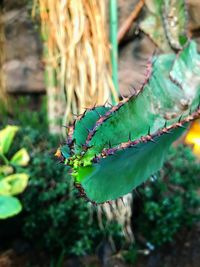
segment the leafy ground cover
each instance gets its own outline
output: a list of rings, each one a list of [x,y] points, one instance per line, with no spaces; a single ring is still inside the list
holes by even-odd
[[[169,256],[168,250],[162,250],[168,247],[175,252],[171,254],[171,263],[175,260],[182,246],[186,244],[184,248],[191,254],[193,248],[198,240],[194,240],[193,235],[198,232],[199,209],[200,166],[189,147],[181,146],[171,149],[163,169],[150,179],[148,183],[138,188],[134,195],[132,225],[136,241],[134,245],[127,244],[123,238],[121,226],[116,222],[108,225],[105,231],[100,230],[95,211],[92,215],[86,202],[78,197],[76,190],[72,187],[71,180],[66,169],[55,160],[54,154],[59,143],[64,141],[58,136],[52,136],[48,134],[46,118],[45,101],[39,112],[33,110],[27,111],[26,107],[30,105],[29,100],[20,99],[20,106],[25,112],[15,109],[13,114],[2,110],[0,125],[1,130],[7,123],[16,125],[20,128],[10,152],[12,156],[21,147],[26,148],[30,156],[30,161],[27,170],[30,177],[27,189],[19,196],[24,209],[22,213],[12,219],[5,221],[0,221],[0,235],[2,241],[0,245],[1,253],[5,259],[5,252],[12,248],[12,252],[19,261],[23,259],[28,264],[43,266],[52,263],[55,267],[59,260],[67,262],[75,257],[80,256],[85,265],[90,267],[94,253],[99,252],[100,258],[109,260],[112,267],[111,260],[115,259],[115,255],[121,255],[121,262],[125,267],[125,261],[132,265],[137,260],[141,264],[149,259],[151,264],[152,260],[151,255],[158,261],[155,265],[144,265],[145,266],[159,266],[159,257]],[[113,240],[118,244],[117,251],[113,252],[107,238],[107,232],[112,234]],[[141,258],[141,252],[150,248],[155,248],[148,258]],[[198,249],[194,248],[194,253],[198,254]],[[51,253],[51,257],[46,258]]]

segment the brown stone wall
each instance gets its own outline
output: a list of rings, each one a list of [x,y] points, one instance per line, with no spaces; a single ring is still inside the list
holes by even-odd
[[[40,38],[39,29],[35,29],[35,25],[32,21],[30,13],[31,5],[26,6],[27,0],[6,0],[4,3],[4,15],[3,17],[5,26],[6,48],[5,62],[3,68],[5,71],[7,79],[7,88],[8,92],[13,93],[45,92],[44,77],[44,69],[42,61],[42,44]],[[142,66],[154,50],[154,46],[148,38],[142,35],[138,36],[136,33],[137,29],[137,24],[135,24],[129,37],[129,41],[119,49],[119,83],[121,92],[126,95],[133,91],[133,87],[137,87],[144,77],[144,69]],[[199,17],[200,11],[200,0],[188,0],[189,13],[190,15],[189,26],[194,32],[197,39],[199,38],[200,21]],[[138,0],[118,0],[119,28],[132,11]]]
[[[23,5],[23,1],[13,1],[9,0],[5,1],[5,5],[3,19],[5,30],[5,62],[3,66],[6,76],[6,85],[8,93],[16,93],[43,92],[45,91],[44,80],[44,76],[42,62],[42,44],[40,38],[39,32],[32,21],[30,13],[27,6]]]

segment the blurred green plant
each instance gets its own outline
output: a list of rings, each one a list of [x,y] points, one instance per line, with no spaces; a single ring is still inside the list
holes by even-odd
[[[29,177],[27,173],[21,172],[28,163],[30,159],[26,149],[22,148],[15,153],[10,159],[8,157],[9,151],[13,143],[15,135],[19,129],[17,126],[11,126],[9,125],[0,131],[0,219],[5,219],[14,215],[18,214],[22,209],[20,201],[14,196],[23,192],[27,185]],[[17,171],[17,168],[20,168],[20,172]]]
[[[12,155],[22,147],[26,148],[30,155],[30,163],[26,169],[30,177],[29,181],[29,185],[25,192],[20,196],[23,207],[23,211],[20,217],[20,225],[24,238],[37,247],[58,256],[62,250],[66,256],[71,255],[82,256],[86,254],[94,253],[96,248],[103,238],[110,233],[118,247],[123,249],[125,243],[123,240],[122,229],[118,223],[105,223],[107,226],[104,232],[99,228],[95,212],[90,214],[87,203],[83,199],[77,198],[77,194],[72,185],[72,181],[65,166],[55,162],[53,155],[58,141],[58,137],[49,134],[45,113],[45,100],[39,112],[34,112],[35,120],[30,120],[33,111],[26,109],[25,100],[19,100],[25,104],[22,106],[26,114],[22,115],[20,110],[12,117],[13,123],[17,123],[21,126],[9,151],[9,156]],[[145,188],[139,187],[138,190],[141,196],[138,200],[139,207],[134,206],[139,215],[135,216],[135,209],[133,215],[134,225],[134,234],[144,236],[146,240],[157,246],[174,239],[174,237],[181,228],[187,226],[191,226],[198,220],[199,198],[197,192],[200,185],[200,167],[189,147],[182,146],[171,150],[163,169],[157,174],[158,178],[155,182],[147,183]],[[132,259],[132,253],[128,251],[124,256],[129,261],[135,261],[135,252]],[[9,114],[4,116],[4,122],[10,121]],[[2,127],[2,116],[0,122]]]
[[[94,253],[96,247],[105,233],[99,228],[95,211],[91,214],[87,204],[84,200],[79,198],[76,191],[73,186],[72,181],[67,169],[62,165],[55,162],[54,154],[55,152],[54,148],[57,146],[59,137],[49,134],[46,112],[46,97],[43,98],[39,111],[34,111],[30,110],[31,98],[23,97],[19,97],[17,104],[13,100],[12,113],[7,112],[6,109],[2,110],[3,116],[0,117],[0,125],[5,125],[8,121],[20,125],[20,129],[16,137],[15,142],[11,148],[10,154],[14,153],[22,146],[26,148],[30,153],[30,163],[27,170],[30,177],[28,189],[21,195],[21,201],[23,205],[23,213],[21,214],[20,223],[24,238],[34,245],[36,238],[38,247],[54,253],[58,256],[62,250],[66,255],[72,254],[73,255],[82,256],[88,253]],[[113,238],[119,240],[119,236],[122,236],[122,230],[117,222],[107,226],[105,232],[112,232]],[[103,218],[105,224],[106,218]]]
[[[22,144],[30,150],[32,159],[31,164],[29,169],[31,177],[29,187],[23,195],[22,200],[24,207],[24,215],[23,228],[24,236],[29,240],[33,242],[37,238],[37,245],[44,248],[48,251],[55,252],[64,250],[67,255],[71,254],[81,256],[90,253],[94,253],[97,245],[101,240],[104,234],[99,228],[94,215],[92,224],[90,221],[90,215],[87,205],[83,199],[79,199],[71,184],[71,180],[64,166],[55,164],[53,159],[49,154],[53,154],[52,147],[56,146],[57,138],[50,135],[41,134],[37,129],[27,127],[20,133],[24,138]],[[138,201],[143,204],[143,208],[138,208],[139,217],[133,217],[135,223],[134,231],[136,235],[140,234],[144,236],[146,240],[158,246],[166,242],[173,241],[176,234],[182,227],[191,226],[199,219],[198,209],[200,204],[197,192],[200,185],[199,177],[200,167],[189,147],[180,146],[171,150],[163,169],[158,174],[158,179],[154,182],[148,183],[145,188],[139,187],[138,190],[141,196]],[[121,243],[118,248],[123,248],[124,242],[120,227],[117,223],[108,225],[105,231],[111,233],[116,244]],[[130,252],[126,255],[129,259]]]
[[[33,99],[33,97],[29,96],[20,96],[16,97],[15,95],[15,98],[10,98],[9,101],[9,109],[6,107],[4,103],[0,100],[0,125],[14,124],[19,125],[23,128],[23,127],[27,127],[29,124],[31,128],[36,128],[42,132],[48,132],[47,112],[46,101],[46,96],[41,98],[42,99]],[[34,107],[34,104],[37,100],[37,108]],[[40,105],[38,103],[39,101]]]
[[[4,106],[0,105],[0,122],[1,128],[9,122],[15,123],[20,126],[18,133],[15,137],[15,141],[10,148],[9,155],[13,154],[23,146],[30,152],[30,163],[26,171],[30,177],[29,186],[21,197],[21,201],[23,206],[22,220],[21,224],[24,237],[33,243],[36,237],[38,241],[37,246],[52,251],[56,253],[63,250],[76,255],[82,255],[92,250],[90,238],[91,239],[100,233],[97,224],[93,227],[89,228],[89,213],[87,205],[84,201],[77,198],[77,194],[71,188],[71,180],[65,169],[58,163],[56,164],[53,155],[55,153],[54,149],[58,143],[58,136],[53,136],[48,133],[48,126],[46,112],[46,98],[44,97],[39,111],[30,110],[31,101],[31,97],[20,97],[15,101],[11,99],[12,109],[8,111]],[[71,227],[72,220],[74,223],[74,228]],[[83,231],[86,226],[89,231]]]
[[[100,242],[102,234],[100,230],[96,219],[90,215],[87,203],[83,200],[77,197],[77,193],[72,186],[70,177],[67,172],[66,168],[55,162],[53,155],[55,153],[54,149],[58,141],[58,137],[48,134],[48,132],[40,132],[38,129],[28,126],[22,128],[17,137],[21,145],[27,148],[30,153],[31,160],[28,170],[30,177],[29,186],[21,198],[23,204],[22,225],[23,236],[33,245],[51,252],[56,255],[62,251],[67,255],[71,254],[79,256],[82,256],[88,253],[94,253],[95,247],[95,242]],[[37,239],[37,245],[35,241]]]
[[[133,264],[136,262],[138,254],[137,256],[137,254],[138,248],[134,245],[136,244],[134,244],[130,246],[128,250],[124,251],[123,251],[122,255],[124,260],[128,263]]]
[[[135,220],[135,231],[138,232],[144,236],[146,240],[157,246],[161,245],[164,243],[173,241],[175,234],[184,227],[190,227],[200,220],[200,197],[199,193],[200,183],[200,165],[189,147],[187,147],[182,145],[177,148],[171,148],[170,152],[162,170],[158,174],[156,180],[150,183],[144,188],[139,188],[140,197],[138,200],[142,205],[139,215]]]

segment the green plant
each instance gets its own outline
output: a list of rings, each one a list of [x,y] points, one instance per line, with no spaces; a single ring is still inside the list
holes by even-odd
[[[135,201],[139,201],[140,210],[137,216],[133,216],[135,232],[140,234],[148,241],[157,246],[167,242],[170,242],[174,240],[174,236],[183,228],[190,227],[200,220],[200,215],[199,209],[200,201],[200,197],[198,192],[200,185],[200,167],[199,162],[192,153],[191,149],[182,145],[177,148],[171,148],[169,154],[162,170],[158,172],[156,180],[147,184],[144,188],[141,187],[138,189],[140,197]]]
[[[23,211],[18,218],[20,227],[18,231],[22,232],[21,238],[26,240],[35,247],[52,253],[54,262],[62,250],[67,255],[77,255],[81,256],[86,254],[95,252],[95,248],[101,240],[104,233],[99,227],[97,222],[96,211],[91,216],[91,210],[88,209],[88,205],[84,200],[79,198],[76,191],[73,187],[73,183],[67,169],[62,165],[57,162],[54,156],[55,151],[54,149],[58,143],[58,136],[52,136],[48,131],[48,125],[46,121],[46,117],[45,98],[39,111],[32,111],[27,107],[30,107],[31,99],[21,97],[19,102],[13,102],[12,106],[14,115],[9,113],[5,110],[3,116],[0,116],[0,123],[1,127],[9,121],[20,126],[19,130],[9,151],[10,156],[23,147],[29,152],[30,158],[30,164],[25,168],[30,177],[28,186],[20,197],[23,207]],[[112,236],[119,236],[122,228],[116,228],[112,232]],[[106,224],[105,217],[102,222]]]
[[[74,190],[71,183],[71,179],[67,172],[66,168],[58,163],[55,164],[54,149],[58,141],[58,137],[50,135],[47,131],[42,132],[35,128],[29,126],[22,127],[17,137],[20,142],[30,153],[30,164],[28,168],[28,172],[30,176],[29,185],[27,189],[21,197],[23,207],[22,220],[21,224],[24,238],[34,245],[36,248],[43,249],[50,252],[55,256],[62,251],[67,255],[71,254],[80,256],[94,252],[95,246],[95,242],[99,242],[101,235],[96,218],[91,222],[88,207],[84,200],[77,197],[77,194]],[[17,142],[16,141],[15,149],[17,149]]]
[[[26,173],[22,172],[23,168],[28,164],[29,160],[29,156],[25,148],[22,148],[15,153],[9,160],[6,154],[9,154],[10,147],[12,146],[15,135],[19,128],[14,126],[9,125],[0,131],[0,219],[4,219],[9,217],[15,215],[21,211],[22,207],[20,201],[14,196],[23,192],[27,185],[29,176]],[[20,172],[16,172],[17,168],[20,168]]]
[[[123,254],[122,254],[125,261],[131,264],[134,264],[136,262],[138,254],[137,256],[137,253],[138,249],[135,245],[131,245],[128,250],[123,252]]]
[[[199,117],[200,113],[199,105],[200,89],[199,69],[200,61],[200,57],[196,49],[196,44],[190,40],[178,54],[168,54],[157,56],[154,61],[148,64],[147,69],[148,75],[139,93],[124,100],[117,105],[109,109],[105,107],[99,107],[88,110],[69,128],[67,145],[63,146],[60,150],[60,159],[72,169],[72,175],[81,194],[94,203],[100,203],[118,198],[129,192],[143,182],[151,175],[160,169],[164,161],[165,156],[171,143],[174,141],[183,133],[189,122]]]
[[[146,16],[144,20],[140,22],[140,27],[143,32],[147,34],[150,38],[162,51],[167,52],[165,51],[179,50],[183,48],[187,41],[187,15],[185,3],[185,0],[149,0],[144,2],[147,7],[147,12]]]
[[[20,125],[20,127],[27,127],[27,125],[30,125],[30,127],[35,128],[41,131],[42,132],[47,132],[48,127],[47,116],[46,100],[46,96],[36,100],[40,103],[40,105],[36,111],[33,107],[33,102],[37,102],[30,96],[17,96],[19,97],[11,98],[9,100],[9,111],[4,104],[0,101],[0,124],[2,125],[6,125],[11,123],[12,121],[12,124]],[[39,108],[39,113],[38,111]],[[30,120],[31,117],[31,122]]]
[[[21,238],[25,239],[35,246],[52,254],[52,260],[55,264],[55,258],[63,252],[67,256],[70,254],[81,256],[90,253],[94,253],[96,248],[105,235],[111,234],[115,242],[120,248],[124,248],[124,243],[121,226],[117,223],[110,224],[103,222],[106,227],[105,231],[100,230],[98,224],[95,212],[92,217],[84,200],[77,197],[77,194],[73,187],[71,178],[66,167],[62,164],[56,163],[53,154],[58,141],[58,137],[50,135],[45,120],[44,111],[40,110],[35,116],[35,120],[29,120],[29,124],[27,127],[27,118],[32,114],[27,110],[27,117],[22,116],[19,110],[14,118],[16,122],[20,125],[20,129],[9,151],[9,155],[12,155],[22,147],[26,148],[30,155],[30,163],[27,167],[26,170],[30,177],[29,181],[29,185],[20,198],[23,205],[23,211],[19,219],[22,234]],[[138,188],[143,197],[139,198],[139,203],[145,205],[138,210],[139,216],[132,215],[135,223],[134,230],[134,235],[141,234],[149,241],[157,245],[158,243],[162,244],[167,237],[173,240],[174,236],[181,227],[187,225],[192,225],[198,219],[197,214],[197,209],[196,194],[192,193],[198,189],[199,182],[198,178],[200,172],[198,163],[195,161],[189,148],[179,147],[181,148],[171,150],[163,169],[159,173],[157,182],[147,184],[146,189]],[[179,203],[183,203],[181,210],[175,220],[174,224],[180,226],[175,228],[172,219],[168,224],[156,223],[161,221],[162,217],[167,218],[172,213],[176,213],[176,209],[174,205],[170,205],[175,197],[183,199]],[[169,205],[161,207],[162,213],[158,216],[154,214],[155,220],[150,220],[150,216],[154,211],[144,206],[150,202],[162,204],[164,198],[170,197]],[[171,186],[167,187],[163,180],[170,184],[174,181],[184,183],[184,188],[189,190],[185,195],[176,190],[171,192]],[[136,252],[133,251],[125,253],[125,258],[129,261],[134,261]],[[168,234],[165,229],[165,237],[161,229],[168,226]],[[40,126],[35,123],[40,121]],[[168,191],[163,191],[163,187]]]

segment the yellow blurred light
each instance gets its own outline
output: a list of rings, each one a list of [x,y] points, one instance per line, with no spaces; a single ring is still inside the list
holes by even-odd
[[[54,155],[59,158],[60,156],[61,158],[61,152],[59,148],[58,148],[55,154]]]
[[[193,145],[193,150],[194,154],[196,154],[199,158],[200,156],[200,121],[197,121],[193,123],[185,139],[186,144]]]

